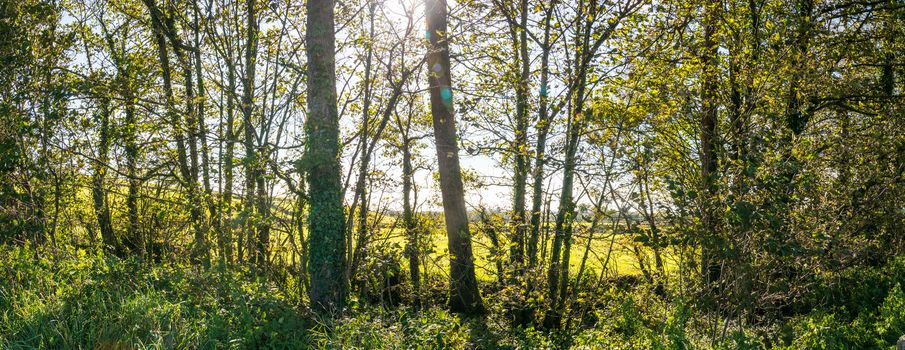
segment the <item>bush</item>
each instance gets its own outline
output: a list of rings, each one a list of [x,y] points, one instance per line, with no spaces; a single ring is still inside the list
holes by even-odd
[[[879,316],[876,325],[876,329],[881,340],[887,345],[894,345],[900,336],[905,335],[905,296],[901,284],[897,284],[886,298],[880,308]]]
[[[794,338],[789,349],[886,349],[894,346],[898,338],[905,333],[905,297],[900,284],[896,284],[893,288],[889,289],[879,308],[858,310],[858,316],[853,320],[847,322],[835,313],[829,312],[818,312],[793,319],[788,325]],[[843,309],[841,315],[849,314]]]

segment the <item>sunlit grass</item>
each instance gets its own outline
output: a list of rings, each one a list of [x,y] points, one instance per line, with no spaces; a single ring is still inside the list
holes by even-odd
[[[589,247],[586,222],[581,232],[573,236],[570,253],[570,273],[577,274],[586,253],[585,271],[598,275],[604,270],[609,275],[637,275],[642,273],[639,264],[639,258],[633,249],[637,244],[629,234],[614,234],[610,231],[598,229],[592,236]],[[480,223],[472,222],[470,230],[477,277],[480,281],[489,282],[499,279],[495,261],[500,260],[504,269],[508,267],[508,257],[509,251],[508,232],[502,231],[498,232],[501,255],[495,254],[492,242],[483,229]],[[448,249],[448,240],[442,223],[435,223],[428,231],[428,238],[430,249],[426,257],[428,274],[446,276],[449,268]],[[399,247],[404,247],[406,243],[404,228],[392,226],[396,219],[385,217],[372,241],[378,241],[392,243]],[[553,233],[551,227],[546,234],[546,242],[539,243],[539,249],[546,249],[544,253],[539,252],[538,258],[544,261],[549,261]],[[639,245],[639,249],[645,264],[649,269],[653,267],[653,250]],[[676,266],[668,251],[664,251],[662,255],[665,270],[672,271]]]
[[[570,273],[576,274],[587,250],[586,271],[598,275],[603,270],[609,275],[641,275],[639,260],[633,248],[638,244],[630,234],[611,234],[610,223],[600,224],[593,235],[591,245],[587,246],[588,222],[577,223],[570,251]],[[504,268],[508,267],[509,245],[507,227],[497,227],[503,255],[494,255],[492,244],[481,223],[473,219],[471,223],[471,231],[477,278],[484,283],[498,280],[498,273],[495,259],[500,260]],[[448,242],[442,220],[442,214],[428,213],[422,218],[428,221],[423,228],[426,232],[429,249],[424,257],[426,273],[433,276],[447,276],[449,268]],[[377,232],[372,234],[370,244],[382,243],[381,250],[392,250],[392,246],[398,247],[397,253],[402,257],[402,249],[407,243],[401,221],[394,214],[381,216],[381,222],[375,225]],[[272,257],[282,255],[280,261],[293,261],[294,250],[284,245],[288,242],[288,231],[274,227],[271,234],[271,245]],[[291,207],[294,202],[289,198],[277,196],[274,201],[273,215],[278,217],[277,221],[290,222]],[[547,241],[539,243],[539,249],[545,248],[546,252],[537,254],[544,261],[548,261],[553,237],[553,228],[549,227],[542,233]],[[180,235],[170,231],[157,239],[168,240],[177,245],[191,245],[190,234]],[[650,248],[639,246],[648,269],[653,269],[653,252]],[[674,271],[676,263],[668,250],[663,255],[664,268],[668,271]],[[89,206],[90,192],[86,188],[79,191],[78,201],[83,201],[85,208]],[[71,233],[80,236],[73,239],[86,240],[87,233],[82,227],[71,227]],[[125,225],[125,213],[116,210],[113,215],[117,225]],[[207,236],[211,243],[216,242],[216,232],[210,231]],[[188,213],[182,213],[178,220],[189,220]],[[376,220],[376,214],[371,213],[371,220]],[[167,200],[180,201],[179,196]],[[166,190],[161,194],[174,193]],[[403,263],[403,269],[409,265]],[[236,206],[242,204],[237,201]],[[126,184],[117,184],[121,187]]]

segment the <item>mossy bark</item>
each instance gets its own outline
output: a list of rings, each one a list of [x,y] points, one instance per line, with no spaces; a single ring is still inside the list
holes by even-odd
[[[312,309],[322,313],[339,314],[345,305],[348,292],[348,281],[344,278],[346,266],[346,242],[339,155],[339,130],[336,100],[334,0],[309,0],[307,4],[308,16],[308,29],[306,34],[308,66],[308,119],[306,123],[307,142],[305,155],[309,188],[310,209],[308,222],[310,251],[308,267],[311,283],[308,293]]]

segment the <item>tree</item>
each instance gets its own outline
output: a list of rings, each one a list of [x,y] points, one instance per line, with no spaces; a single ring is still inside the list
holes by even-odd
[[[308,267],[311,283],[309,290],[309,298],[312,308],[320,312],[338,315],[344,308],[348,291],[348,281],[344,278],[346,261],[345,221],[341,193],[339,154],[339,131],[336,98],[334,1],[330,0],[311,0],[307,3],[308,21],[306,36],[308,65],[308,118],[306,122],[307,138],[305,160],[310,201],[309,228],[310,254]]]
[[[702,222],[704,233],[701,263],[705,284],[718,282],[720,278],[720,265],[716,253],[718,249],[718,224],[714,206],[717,193],[716,185],[718,160],[716,153],[719,146],[717,142],[717,112],[719,104],[718,100],[717,37],[717,29],[720,7],[719,1],[711,1],[704,4],[703,33],[703,45],[700,58],[702,70],[701,75],[701,102],[702,106],[700,124],[701,172],[703,200],[702,215]]]
[[[177,167],[179,171],[179,180],[186,193],[194,234],[192,260],[205,265],[209,264],[209,253],[206,240],[206,231],[202,223],[203,217],[202,205],[196,176],[197,172],[196,160],[196,153],[192,152],[195,156],[190,155],[187,150],[185,130],[190,130],[190,136],[194,133],[194,127],[188,129],[185,122],[176,109],[176,98],[174,93],[172,68],[169,55],[169,47],[171,46],[179,64],[183,66],[187,111],[189,116],[193,115],[192,108],[194,102],[191,97],[191,69],[185,53],[186,46],[179,37],[171,14],[164,13],[157,5],[154,0],[142,0],[148,11],[151,22],[151,28],[156,44],[163,82],[165,111],[172,128],[172,134],[176,144],[177,158]],[[194,137],[190,137],[188,147],[194,147]],[[196,161],[190,165],[190,157]],[[194,124],[189,122],[189,127]]]
[[[570,257],[575,209],[574,184],[578,159],[576,155],[586,128],[589,111],[584,106],[593,86],[589,84],[588,76],[592,73],[591,67],[592,61],[600,47],[611,38],[622,21],[639,10],[643,1],[631,1],[618,4],[611,8],[612,18],[605,21],[599,20],[605,8],[600,8],[595,0],[589,2],[579,1],[575,18],[577,24],[574,36],[574,58],[570,61],[574,65],[568,83],[566,96],[555,108],[554,115],[568,102],[567,128],[563,159],[563,175],[559,206],[555,220],[554,236],[547,276],[547,299],[550,305],[544,317],[544,326],[548,328],[558,328],[568,289]],[[598,23],[603,23],[602,27],[598,27]]]
[[[528,55],[528,7],[527,0],[520,0],[514,10],[507,2],[494,1],[495,5],[505,18],[509,31],[512,48],[513,67],[516,72],[516,79],[513,83],[516,99],[515,132],[515,139],[511,146],[511,152],[514,156],[513,181],[512,224],[513,228],[510,237],[511,242],[509,258],[516,275],[520,275],[525,253],[524,242],[527,230],[527,219],[525,210],[528,169],[528,105],[530,70],[530,59]]]
[[[440,184],[450,256],[450,269],[449,306],[454,311],[469,315],[484,313],[483,302],[480,295],[474,269],[474,262],[458,154],[458,145],[453,102],[449,46],[447,26],[447,6],[445,0],[425,0],[425,7],[427,22],[427,34],[429,41],[427,60],[431,110],[438,163]]]
[[[547,140],[551,123],[548,107],[549,81],[549,67],[551,48],[551,21],[556,0],[544,8],[543,42],[541,46],[540,89],[539,95],[538,116],[536,124],[537,137],[534,155],[534,167],[531,174],[533,182],[532,187],[532,199],[529,240],[527,247],[527,253],[529,260],[529,266],[533,267],[537,265],[538,243],[540,238],[543,195],[543,189],[544,169],[546,161],[546,154]]]

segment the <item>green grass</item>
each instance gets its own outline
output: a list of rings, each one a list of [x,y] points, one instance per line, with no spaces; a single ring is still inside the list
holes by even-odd
[[[844,303],[793,317],[784,323],[729,328],[724,338],[711,342],[709,327],[720,320],[686,302],[683,297],[659,298],[648,288],[600,290],[586,297],[594,299],[594,307],[588,310],[589,321],[573,323],[568,331],[550,333],[510,326],[501,310],[501,294],[484,294],[491,313],[484,318],[464,319],[435,305],[422,311],[406,306],[391,308],[354,302],[346,316],[336,321],[311,316],[297,293],[248,271],[216,268],[208,270],[181,264],[142,265],[80,250],[41,251],[0,245],[0,349],[296,349],[319,348],[371,349],[524,349],[569,346],[581,349],[676,349],[703,348],[736,349],[778,348],[783,349],[891,349],[905,329],[905,295],[900,282],[905,270],[905,258],[877,270],[844,275],[839,292],[854,298]],[[869,300],[858,297],[868,292],[878,296]]]
[[[298,297],[248,272],[219,269],[203,270],[189,265],[141,265],[79,250],[51,252],[44,250],[39,258],[31,249],[2,246],[0,256],[0,349],[259,349],[318,348],[371,349],[549,348],[562,339],[559,335],[542,333],[533,329],[511,328],[498,312],[479,319],[464,319],[435,306],[419,311],[406,306],[390,309],[354,303],[347,317],[334,321],[312,316]],[[612,328],[585,332],[575,344],[598,344],[598,336],[610,333]],[[498,308],[495,297],[487,296],[492,309]]]
[[[641,274],[637,256],[633,253],[633,248],[636,244],[629,235],[618,235],[614,236],[608,232],[604,233],[596,232],[592,239],[586,265],[588,271],[598,274],[605,269],[612,275],[637,275]],[[492,252],[493,248],[490,238],[479,229],[480,225],[472,222],[471,227],[473,250],[475,261],[477,278],[484,282],[496,281],[497,273],[494,259],[498,258]],[[432,248],[427,260],[430,262],[427,267],[430,274],[443,275],[448,268],[448,251],[447,236],[440,225],[429,229],[429,238]],[[583,236],[576,235],[573,239],[570,255],[570,268],[573,273],[577,273],[587,246],[587,239]],[[401,247],[405,245],[404,234],[402,228],[395,228],[391,233],[388,222],[381,231],[382,237],[386,237],[389,242],[394,243]],[[674,271],[677,267],[675,256],[666,251],[663,255],[664,267],[666,271]],[[653,258],[653,253],[651,249],[642,246],[642,253],[648,266],[652,266]],[[499,232],[502,248],[507,255],[509,250],[505,236],[508,232]],[[553,242],[547,241],[547,249],[549,254],[549,246]],[[504,267],[508,263],[504,255]]]
[[[46,258],[38,258],[28,249],[3,246],[0,256],[0,349],[220,349],[397,348],[441,349],[452,348],[520,348],[534,344],[549,344],[545,337],[522,330],[511,330],[487,325],[505,323],[463,319],[440,308],[417,310],[406,307],[390,309],[356,304],[347,317],[334,321],[312,316],[298,298],[249,273],[218,269],[202,270],[187,265],[162,265],[146,266],[110,259],[80,250],[55,254]]]
[[[305,334],[295,331],[303,328],[294,306],[270,291],[268,286],[226,271],[200,272],[188,267],[158,266],[147,268],[123,262],[108,260],[79,251],[68,257],[48,259],[32,259],[25,250],[4,253],[3,270],[7,272],[0,293],[0,347],[8,349],[46,348],[50,349],[139,347],[144,348],[228,348],[238,345],[242,347],[282,347],[308,343]]]

